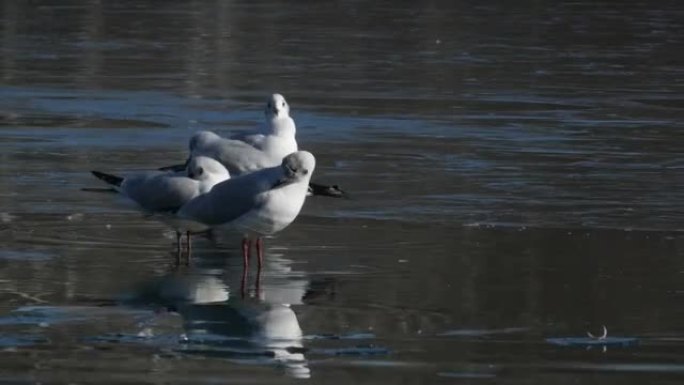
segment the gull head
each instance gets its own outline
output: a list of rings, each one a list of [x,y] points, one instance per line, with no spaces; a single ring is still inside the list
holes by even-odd
[[[284,97],[280,94],[275,93],[271,95],[267,100],[265,111],[266,118],[288,117],[290,109],[288,104]]]
[[[186,168],[187,176],[190,178],[200,181],[208,181],[212,180],[218,182],[231,178],[227,169],[219,162],[211,158],[203,156],[193,156],[189,161]]]
[[[221,139],[221,137],[215,133],[210,131],[198,131],[190,138],[189,143],[189,150],[191,154],[195,149],[203,147],[217,140]]]
[[[304,151],[297,151],[286,156],[283,160],[281,165],[283,173],[283,177],[279,181],[277,185],[290,184],[300,182],[306,182],[307,186],[315,167],[315,158],[310,152]]]

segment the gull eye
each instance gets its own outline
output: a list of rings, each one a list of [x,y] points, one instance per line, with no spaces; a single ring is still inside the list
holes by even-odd
[[[307,175],[309,172],[310,171],[306,169],[302,171],[303,176],[304,175]]]
[[[203,168],[201,167],[199,167],[197,171],[197,176],[201,176],[204,172]]]

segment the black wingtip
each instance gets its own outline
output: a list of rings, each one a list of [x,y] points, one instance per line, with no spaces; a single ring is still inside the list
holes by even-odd
[[[159,168],[158,170],[162,171],[181,172],[187,169],[188,166],[193,156],[189,156],[183,164],[178,164]]]
[[[121,186],[123,179],[124,178],[113,175],[104,173],[97,171],[91,171],[92,174],[99,179],[102,180],[107,183],[114,186]]]
[[[116,189],[112,188],[95,188],[83,187],[85,188],[81,188],[81,191],[87,192],[106,193],[116,193],[117,191]]]
[[[180,164],[167,166],[158,168],[159,171],[166,171],[179,172],[185,170],[187,165],[187,161],[185,164]]]
[[[324,196],[338,198],[344,198],[348,199],[350,198],[349,194],[344,191],[337,185],[325,185],[314,183],[310,183],[309,188],[311,195],[318,196]]]

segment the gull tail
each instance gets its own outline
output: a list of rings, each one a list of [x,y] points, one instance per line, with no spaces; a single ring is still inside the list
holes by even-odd
[[[118,187],[120,187],[124,179],[124,178],[117,176],[100,172],[98,171],[91,171],[92,174],[99,179],[111,185]]]
[[[325,196],[339,198],[350,198],[349,195],[338,186],[336,185],[324,185],[311,182],[309,184],[309,195],[320,196]]]
[[[180,164],[162,167],[158,168],[159,171],[169,171],[178,172],[186,170],[187,162],[184,164]]]
[[[191,156],[184,162],[186,163],[162,167],[157,170],[164,171],[181,172],[187,169],[188,166],[192,158],[192,156]]]
[[[115,193],[119,192],[115,189],[113,188],[93,188],[83,187],[85,188],[81,188],[81,191],[89,192],[106,193]]]

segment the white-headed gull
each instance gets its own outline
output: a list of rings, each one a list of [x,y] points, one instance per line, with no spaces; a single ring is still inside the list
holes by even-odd
[[[150,214],[161,214],[172,213],[193,199],[208,192],[217,184],[230,178],[230,174],[220,162],[208,157],[198,156],[191,159],[185,172],[173,172],[151,171],[121,176],[92,170],[93,175],[109,184],[117,191],[138,205],[141,210]],[[180,249],[181,233],[177,228],[176,231],[179,251]],[[190,232],[187,233],[188,251],[190,247]]]
[[[285,157],[280,165],[263,169],[218,183],[209,192],[189,201],[179,209],[175,216],[186,223],[183,225],[187,231],[202,231],[212,228],[228,228],[243,234],[242,246],[244,267],[247,268],[252,241],[255,240],[258,257],[258,265],[260,269],[263,261],[263,236],[273,234],[282,230],[294,221],[303,206],[308,190],[308,185],[315,168],[315,158],[310,152],[298,151]]]

